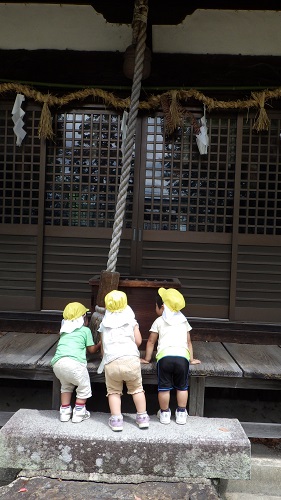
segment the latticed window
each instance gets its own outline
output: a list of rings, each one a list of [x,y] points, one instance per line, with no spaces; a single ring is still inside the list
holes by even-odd
[[[139,210],[138,219],[144,230],[165,230],[182,232],[221,233],[233,233],[234,206],[238,220],[235,224],[240,234],[281,235],[281,167],[280,148],[281,120],[279,115],[272,113],[269,130],[259,133],[253,130],[253,118],[244,117],[242,126],[238,128],[237,117],[210,115],[208,121],[209,149],[207,155],[200,155],[193,128],[188,120],[171,137],[166,135],[164,116],[159,115],[143,118],[141,145],[136,138],[136,146],[140,163],[136,174],[133,161],[127,197],[124,227],[131,228],[133,217],[133,193],[137,174],[141,201],[134,199],[134,210]],[[43,222],[43,205],[38,198],[44,194],[44,220],[46,225],[59,226],[113,228],[122,161],[121,116],[116,112],[90,108],[60,113],[53,117],[54,141],[47,141],[47,146],[37,137],[41,110],[35,106],[26,106],[24,121],[27,134],[21,146],[17,147],[11,114],[12,104],[1,103],[0,115],[0,223],[5,224],[38,224]]]
[[[118,114],[107,112],[76,111],[70,113],[60,114],[55,117],[55,144],[49,143],[47,150],[46,183],[45,216],[45,223],[50,225],[65,226],[79,226],[109,228],[113,226],[121,167],[122,154],[120,150],[122,141],[120,125],[122,120]],[[126,214],[126,225],[130,228],[132,216],[132,201],[133,181],[131,177],[128,192]]]
[[[207,155],[200,155],[193,130],[189,121],[170,138],[165,136],[164,118],[159,116],[154,118],[148,118],[147,139],[144,220],[144,229],[208,232],[232,232],[233,220],[234,191],[236,146],[236,119],[223,119],[213,118],[208,122],[210,146]]]
[[[22,146],[16,146],[16,138],[13,129],[14,125],[11,114],[12,106],[8,106],[2,105],[0,111],[0,208],[0,220],[2,224],[38,224],[39,194],[40,156],[40,141],[38,138],[38,128],[40,117],[40,110],[36,110],[27,108],[24,120],[25,123],[24,128],[27,133]]]
[[[281,157],[280,153],[281,145],[281,130],[280,119],[271,119],[269,130],[259,134],[252,130],[253,120],[245,120],[243,124],[243,141],[242,148],[240,200],[239,225],[239,233],[256,234],[281,235]]]

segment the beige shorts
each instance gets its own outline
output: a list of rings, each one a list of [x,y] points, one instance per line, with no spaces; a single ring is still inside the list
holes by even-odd
[[[117,359],[105,365],[105,378],[107,390],[107,395],[116,394],[123,395],[123,383],[126,382],[127,390],[128,394],[135,394],[140,392],[144,392],[143,390],[140,359],[136,356],[125,356]]]
[[[56,376],[60,380],[61,386],[61,392],[73,392],[76,386],[76,392],[77,398],[82,399],[89,399],[92,395],[91,385],[88,370],[86,365],[75,360],[67,357],[63,357],[56,362],[53,366],[53,370]]]

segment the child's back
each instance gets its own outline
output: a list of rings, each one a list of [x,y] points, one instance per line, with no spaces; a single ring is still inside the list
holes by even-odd
[[[126,383],[128,394],[131,394],[137,410],[136,423],[141,428],[145,428],[149,427],[149,418],[146,411],[146,402],[142,382],[139,348],[142,341],[140,330],[133,311],[127,303],[127,297],[125,293],[117,290],[114,290],[106,295],[105,300],[106,313],[99,327],[101,336],[103,355],[103,359],[98,371],[99,373],[105,368],[105,378],[107,389],[107,393],[111,415],[109,422],[110,427],[115,431],[119,431],[123,430],[123,417],[121,413],[121,397],[123,393],[123,384]]]
[[[60,380],[61,386],[61,396],[60,419],[63,423],[69,421],[72,415],[72,422],[77,423],[89,418],[91,413],[86,410],[86,401],[92,394],[91,385],[87,365],[86,353],[96,353],[99,349],[101,344],[94,345],[93,339],[91,331],[87,326],[86,312],[90,310],[78,302],[68,303],[63,312],[63,318],[60,330],[60,337],[55,354],[51,361],[55,375]],[[75,407],[72,412],[71,401],[73,390],[76,390],[76,400]]]
[[[176,410],[176,422],[179,424],[185,424],[187,420],[187,411],[189,363],[200,363],[200,360],[193,360],[193,350],[190,335],[191,328],[185,316],[180,312],[185,306],[185,301],[183,296],[177,289],[169,289],[159,288],[156,303],[156,312],[158,317],[153,323],[150,329],[150,334],[147,342],[145,359],[141,362],[150,362],[154,348],[157,342],[157,350],[156,354],[158,383],[158,397],[160,409],[158,415],[161,423],[166,424],[170,424],[171,412],[169,407],[170,399],[170,390],[175,389],[177,393],[177,400],[178,406]]]

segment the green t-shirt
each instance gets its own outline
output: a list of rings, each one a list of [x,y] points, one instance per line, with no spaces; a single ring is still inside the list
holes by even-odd
[[[63,357],[69,357],[78,361],[84,364],[87,364],[86,351],[86,347],[94,345],[92,334],[90,328],[83,326],[70,333],[61,333],[59,341],[56,350],[55,354],[51,361],[52,367],[57,361]]]

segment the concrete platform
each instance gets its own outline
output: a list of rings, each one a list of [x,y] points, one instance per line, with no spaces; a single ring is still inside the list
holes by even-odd
[[[161,425],[156,416],[152,416],[149,429],[139,429],[135,423],[135,414],[124,414],[124,430],[116,434],[108,426],[108,413],[94,413],[89,420],[77,424],[59,422],[58,411],[48,410],[36,410],[20,409],[4,426],[0,432],[0,468],[32,471],[32,475],[43,475],[68,479],[120,483],[137,483],[147,481],[177,480],[191,478],[249,479],[251,462],[250,442],[238,420],[200,417],[189,417],[188,422],[185,426],[177,425],[173,420],[169,426]]]

